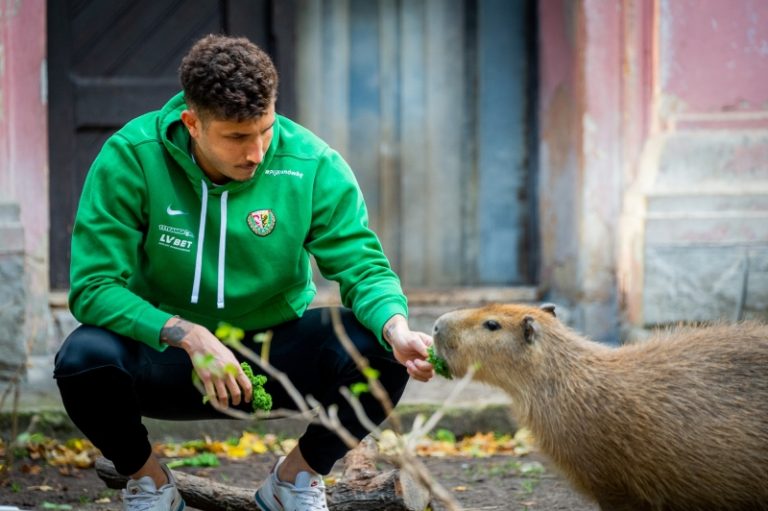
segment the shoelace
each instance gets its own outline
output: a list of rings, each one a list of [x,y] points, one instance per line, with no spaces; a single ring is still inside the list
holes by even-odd
[[[149,511],[158,501],[162,495],[154,494],[141,491],[134,493],[132,491],[124,490],[123,495],[123,500],[128,504],[128,508],[132,511]]]

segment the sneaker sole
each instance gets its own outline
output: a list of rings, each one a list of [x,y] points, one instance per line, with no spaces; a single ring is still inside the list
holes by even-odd
[[[281,510],[276,510],[269,507],[263,500],[260,496],[258,490],[255,494],[255,500],[258,507],[263,511],[283,511]]]

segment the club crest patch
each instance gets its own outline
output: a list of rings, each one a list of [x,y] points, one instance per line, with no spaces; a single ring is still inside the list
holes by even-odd
[[[276,222],[276,217],[273,211],[269,209],[260,210],[254,211],[248,214],[247,219],[247,223],[249,227],[256,235],[264,237],[270,234],[274,229]]]

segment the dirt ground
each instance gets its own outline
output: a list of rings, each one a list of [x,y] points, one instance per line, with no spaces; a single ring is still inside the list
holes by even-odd
[[[522,457],[498,456],[483,458],[449,457],[423,459],[436,479],[453,493],[465,510],[551,510],[592,511],[598,508],[584,500],[570,489],[565,481],[549,468],[546,461],[534,453]],[[108,489],[97,475],[95,469],[71,469],[63,471],[44,462],[19,460],[0,482],[0,506],[15,506],[23,510],[54,510],[121,511],[120,491]],[[266,475],[274,461],[274,454],[251,455],[242,461],[221,460],[221,466],[213,468],[182,468],[178,469],[234,486],[255,488]],[[433,503],[432,511],[440,511],[446,509],[438,503]],[[342,467],[339,463],[331,475],[339,475]]]

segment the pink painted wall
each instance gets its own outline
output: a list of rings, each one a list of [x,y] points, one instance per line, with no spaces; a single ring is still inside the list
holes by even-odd
[[[0,5],[0,115],[0,196],[18,202],[21,207],[21,218],[25,233],[25,251],[32,257],[34,262],[44,264],[47,259],[48,214],[48,172],[47,107],[41,74],[44,70],[46,50],[46,0],[4,0]]]
[[[0,0],[0,200],[9,200],[19,205],[21,221],[24,232],[24,284],[26,289],[25,326],[29,338],[21,340],[32,354],[46,353],[51,321],[51,314],[48,306],[49,272],[48,238],[49,222],[48,181],[47,88],[45,81],[46,33],[46,0]]]
[[[712,113],[726,111],[768,111],[768,3],[764,0],[660,0],[659,66],[661,91],[665,98],[665,105],[676,112]]]
[[[540,275],[541,281],[552,287],[556,293],[568,296],[578,294],[577,274],[578,232],[575,222],[578,196],[572,192],[578,188],[577,150],[579,129],[575,70],[577,27],[574,10],[567,7],[575,5],[564,2],[543,1],[538,4],[539,26],[539,95],[540,150],[539,201],[541,252]]]
[[[614,243],[607,244],[606,240],[615,239],[621,199],[621,157],[622,135],[621,90],[622,86],[621,53],[622,48],[621,17],[622,6],[617,2],[606,2],[602,0],[583,0],[584,19],[583,62],[583,97],[582,138],[580,152],[582,163],[582,221],[581,234],[582,260],[580,272],[584,297],[615,312],[616,308],[616,256]],[[608,324],[599,330],[612,328]],[[593,331],[597,328],[593,319]]]
[[[573,7],[566,4],[549,1],[541,1],[538,7],[540,37],[538,46],[540,54],[539,60],[540,100],[545,110],[549,108],[558,89],[573,82],[576,22],[573,18]]]
[[[538,5],[540,36],[539,42],[540,96],[539,207],[541,250],[541,284],[550,291],[549,299],[572,306],[574,326],[600,340],[613,341],[618,340],[618,301],[616,275],[616,224],[620,212],[622,167],[621,163],[622,41],[622,8],[619,3],[600,0],[563,1],[541,0]]]

